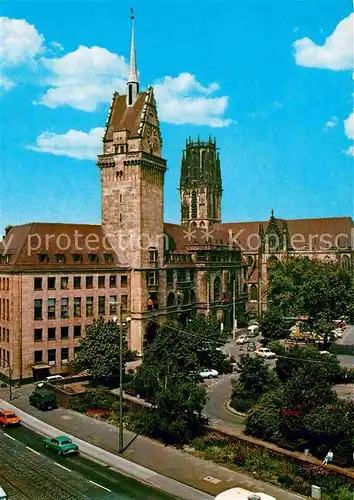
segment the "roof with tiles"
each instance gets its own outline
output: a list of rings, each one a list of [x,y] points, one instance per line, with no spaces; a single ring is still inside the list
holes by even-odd
[[[49,269],[58,270],[72,268],[77,270],[87,268],[107,268],[128,267],[124,255],[116,252],[105,236],[101,225],[80,224],[40,223],[35,222],[27,224],[8,228],[7,233],[0,243],[0,252],[3,257],[0,261],[0,268]]]
[[[149,91],[138,94],[137,98],[133,105],[129,106],[127,104],[127,100],[126,95],[120,95],[117,93],[114,94],[108,119],[104,139],[105,141],[109,141],[113,140],[113,132],[125,130],[129,130],[131,138],[139,135],[138,131],[143,115],[143,110],[146,98],[149,94]]]

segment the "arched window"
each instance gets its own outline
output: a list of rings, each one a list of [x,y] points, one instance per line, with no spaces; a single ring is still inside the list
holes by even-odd
[[[250,255],[248,255],[247,258],[247,263],[249,267],[252,267],[254,263],[254,260],[252,256]]]
[[[191,200],[191,218],[196,219],[197,217],[197,194],[195,190],[192,191]]]
[[[250,288],[250,300],[255,301],[259,300],[258,299],[258,290],[256,285],[252,284]]]
[[[175,304],[175,296],[172,292],[170,293],[169,294],[167,300],[167,307],[173,307]]]
[[[221,286],[221,282],[219,277],[217,277],[214,279],[213,288],[213,300],[215,301],[219,301],[220,299]]]
[[[341,262],[342,268],[347,269],[351,268],[350,267],[350,257],[347,255],[343,255],[341,259]]]

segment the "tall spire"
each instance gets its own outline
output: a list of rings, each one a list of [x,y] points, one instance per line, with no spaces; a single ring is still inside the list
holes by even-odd
[[[131,37],[130,56],[129,75],[127,85],[127,105],[133,105],[139,92],[139,86],[137,70],[136,59],[135,43],[134,32],[134,12],[132,8],[130,8],[131,14],[130,16],[131,20]]]

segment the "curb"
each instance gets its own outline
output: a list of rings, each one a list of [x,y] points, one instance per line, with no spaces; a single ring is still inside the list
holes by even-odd
[[[230,413],[241,417],[246,418],[247,417],[247,413],[245,413],[239,412],[235,410],[230,406],[230,401],[232,400],[226,400],[224,404],[224,409]]]
[[[184,500],[213,500],[214,497],[208,494],[144,467],[89,443],[66,432],[64,433],[79,445],[81,455],[99,463],[106,465],[118,472],[166,493]],[[13,411],[20,417],[24,426],[47,438],[64,432],[44,422],[16,407],[4,400],[0,399],[1,406],[5,409]]]

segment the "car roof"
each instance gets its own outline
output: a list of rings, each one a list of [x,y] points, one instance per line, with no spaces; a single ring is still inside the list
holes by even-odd
[[[67,436],[63,436],[64,435],[60,436],[57,436],[53,439],[56,439],[57,441],[70,440],[71,442],[71,438]]]
[[[13,415],[13,414],[17,416],[13,411],[5,410],[0,409],[0,411],[1,411],[6,415]]]

